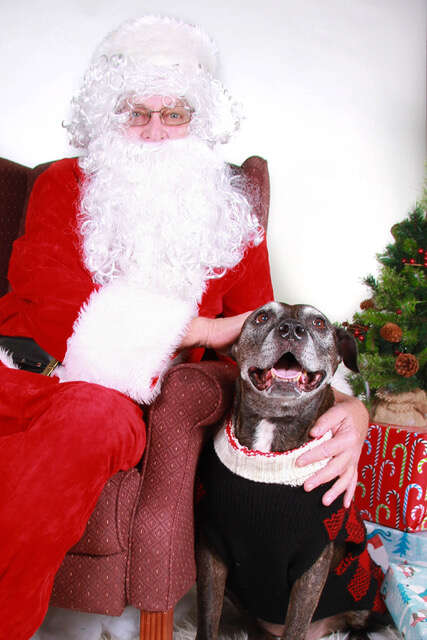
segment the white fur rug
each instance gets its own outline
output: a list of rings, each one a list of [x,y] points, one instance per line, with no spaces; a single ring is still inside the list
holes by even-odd
[[[52,607],[49,610],[42,626],[31,640],[139,640],[139,614],[137,610],[128,606],[120,617],[114,617],[76,612]],[[194,588],[176,605],[174,617],[174,640],[194,640],[195,636],[196,606],[196,597]],[[247,634],[241,630],[239,614],[231,604],[226,601],[221,626],[220,640],[247,640]],[[383,633],[374,633],[369,636],[374,640],[398,640],[402,637],[397,631],[390,629]],[[336,633],[329,636],[329,640],[344,640],[346,634]]]

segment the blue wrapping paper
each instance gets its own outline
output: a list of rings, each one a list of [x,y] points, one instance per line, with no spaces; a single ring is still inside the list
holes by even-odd
[[[375,561],[380,565],[384,572],[386,572],[390,561],[398,564],[403,562],[412,563],[422,562],[427,560],[427,531],[415,532],[408,532],[395,529],[365,521],[367,533],[368,550]]]
[[[391,562],[381,589],[386,605],[390,612],[397,627],[404,636],[405,640],[427,640],[427,562],[421,561],[417,563],[402,562],[398,563]]]

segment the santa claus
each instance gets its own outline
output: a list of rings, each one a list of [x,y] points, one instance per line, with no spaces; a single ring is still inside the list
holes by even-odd
[[[247,198],[245,186],[220,156],[217,143],[226,142],[240,122],[236,106],[217,79],[217,52],[214,43],[198,28],[170,18],[148,16],[127,22],[105,38],[97,48],[78,95],[72,102],[72,114],[67,127],[73,145],[81,150],[80,158],[54,162],[37,180],[29,201],[25,233],[14,245],[9,274],[10,292],[0,300],[0,335],[30,338],[49,355],[51,377],[18,369],[11,353],[0,353],[0,462],[3,483],[0,499],[0,601],[1,639],[27,640],[44,618],[55,573],[66,551],[79,539],[103,486],[110,476],[137,463],[145,446],[145,433],[140,403],[150,403],[161,388],[162,376],[177,355],[199,346],[220,348],[230,344],[237,336],[248,312],[273,298],[265,236]],[[315,454],[333,458],[311,486],[339,477],[324,499],[331,501],[344,490],[348,502],[355,484],[355,468],[368,421],[358,401],[337,397],[338,401],[323,423],[316,426],[318,434],[331,428],[336,434],[320,453],[306,455],[305,463],[315,462]]]

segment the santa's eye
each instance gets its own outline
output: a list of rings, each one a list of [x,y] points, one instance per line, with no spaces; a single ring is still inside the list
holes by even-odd
[[[326,325],[324,318],[318,317],[313,320],[313,324],[316,328],[321,329],[325,329]]]
[[[268,321],[269,317],[267,313],[265,312],[261,312],[256,316],[255,321],[258,324],[262,324]]]

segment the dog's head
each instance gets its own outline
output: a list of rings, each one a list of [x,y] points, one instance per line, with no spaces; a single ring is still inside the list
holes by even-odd
[[[279,398],[288,402],[310,397],[317,393],[328,384],[341,361],[350,369],[357,372],[357,348],[354,338],[343,329],[334,327],[324,315],[313,307],[306,305],[292,305],[276,302],[271,302],[256,310],[246,319],[238,340],[233,346],[233,355],[240,369],[240,375],[245,385],[246,390],[270,399]]]

